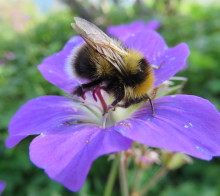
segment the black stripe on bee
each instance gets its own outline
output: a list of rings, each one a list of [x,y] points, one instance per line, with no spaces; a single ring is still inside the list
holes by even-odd
[[[134,74],[130,73],[128,76],[129,77],[125,79],[125,84],[128,86],[134,87],[135,86],[138,84],[142,83],[150,73],[151,69],[151,66],[149,62],[144,58],[143,58],[139,60],[137,68],[137,72]]]

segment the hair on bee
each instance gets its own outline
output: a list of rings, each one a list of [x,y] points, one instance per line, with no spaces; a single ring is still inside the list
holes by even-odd
[[[149,100],[152,107],[153,115],[154,113],[153,105],[148,93],[152,90],[154,82],[154,77],[151,65],[143,55],[138,51],[124,47],[117,41],[108,36],[93,24],[81,18],[75,17],[75,23],[71,24],[75,31],[84,39],[85,43],[80,46],[69,59],[67,69],[70,70],[79,77],[90,80],[90,82],[78,86],[72,93],[78,96],[82,96],[86,91],[94,89],[101,86],[105,88],[106,91],[113,95],[114,100],[111,104],[111,107],[128,107],[134,104]]]

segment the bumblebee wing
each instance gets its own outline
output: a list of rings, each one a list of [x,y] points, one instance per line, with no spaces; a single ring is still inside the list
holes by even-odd
[[[118,70],[121,75],[125,76],[127,75],[127,71],[126,70],[123,62],[122,55],[126,55],[128,53],[123,49],[125,48],[121,47],[119,43],[112,39],[108,36],[96,26],[93,24],[83,19],[78,17],[74,17],[76,23],[72,23],[71,25],[76,32],[85,40],[85,42],[98,52],[98,53],[110,63]]]

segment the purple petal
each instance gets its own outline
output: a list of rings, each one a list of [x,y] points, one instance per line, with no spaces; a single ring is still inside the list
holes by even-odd
[[[2,193],[5,188],[6,184],[4,181],[0,181],[0,195]]]
[[[142,108],[134,114],[132,118],[124,121],[120,124],[115,129],[123,134],[124,136],[146,145],[154,147],[163,148],[172,151],[185,153],[201,159],[209,160],[214,156],[220,156],[220,115],[213,105],[208,101],[199,97],[187,95],[175,95],[161,98],[154,100],[154,104],[156,116],[152,117],[151,109],[148,105]],[[124,126],[123,122],[130,126]]]
[[[186,64],[186,61],[188,57],[190,52],[188,47],[187,44],[183,43],[181,43],[175,47],[167,50],[160,56],[153,61],[152,64],[159,66],[159,69],[154,69],[155,76],[156,80],[155,82],[155,86],[157,86],[164,82],[164,81],[168,79],[184,68]]]
[[[142,32],[138,33],[133,36],[129,37],[125,42],[125,46],[126,46],[129,48],[137,50],[143,53],[143,54],[150,63],[159,56],[165,52],[166,49],[167,51],[167,46],[163,38],[156,32],[151,30],[149,30]]]
[[[6,142],[7,147],[13,147],[18,143],[24,138],[29,135],[39,134],[43,132],[51,131],[54,129],[58,129],[60,125],[66,121],[72,120],[78,115],[79,117],[80,113],[77,109],[78,102],[77,104],[71,100],[64,97],[58,96],[41,96],[43,97],[36,98],[31,100],[21,107],[17,113],[13,117],[10,123],[9,128],[9,137]]]
[[[141,21],[137,21],[129,24],[124,24],[116,26],[112,26],[108,27],[107,32],[111,35],[118,38],[119,39],[123,41],[124,41],[130,36],[140,32],[144,31],[148,29],[156,30],[160,25],[159,21],[153,20],[146,24],[145,23]]]
[[[79,46],[83,41],[81,37],[77,36],[75,36],[70,39],[66,44],[62,51],[59,52],[44,59],[44,60],[38,67],[39,70],[46,80],[60,88],[65,91],[69,93],[72,92],[73,88],[79,83],[78,81],[71,78],[67,73],[65,69],[65,66],[67,62],[68,58],[68,57],[71,53],[71,51]]]
[[[39,167],[44,168],[49,177],[63,184],[64,186],[73,191],[78,191],[82,186],[84,182],[93,161],[98,157],[102,155],[114,152],[125,150],[129,148],[131,144],[131,141],[122,136],[118,133],[113,130],[109,129],[102,129],[97,126],[81,126],[80,131],[70,132],[63,134],[39,136],[33,140],[30,146],[30,157],[33,162]]]
[[[157,20],[153,20],[149,21],[146,25],[146,28],[154,30],[157,30],[160,26],[160,22]]]
[[[161,36],[156,32],[148,30],[148,31],[143,32],[139,33],[134,36],[130,37],[126,40],[125,45],[130,48],[135,49],[142,52],[146,59],[152,64],[158,66],[159,69],[154,69],[155,76],[156,80],[155,82],[155,86],[157,86],[174,75],[179,71],[184,68],[186,64],[186,60],[189,54],[189,50],[187,45],[183,43],[178,45],[177,46],[173,48],[169,48],[167,47],[165,42]]]

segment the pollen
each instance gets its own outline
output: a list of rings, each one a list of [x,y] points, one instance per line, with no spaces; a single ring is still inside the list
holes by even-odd
[[[130,126],[132,125],[129,123],[120,123],[120,125],[125,126],[131,127]]]
[[[87,144],[91,141],[87,140],[86,143]]]

